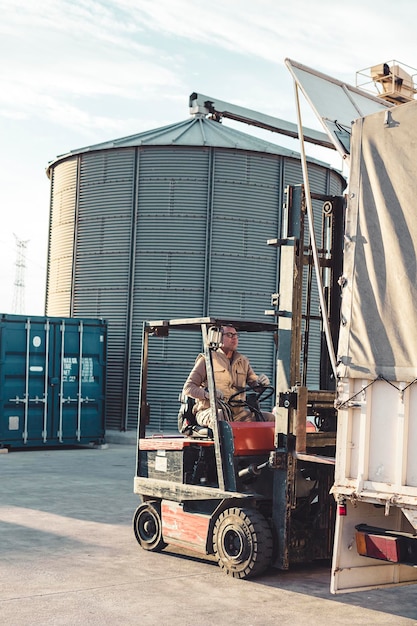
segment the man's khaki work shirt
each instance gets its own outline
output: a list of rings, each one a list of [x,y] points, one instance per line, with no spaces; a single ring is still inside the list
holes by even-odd
[[[228,401],[231,396],[241,389],[244,389],[246,385],[252,386],[256,385],[258,377],[252,368],[248,358],[235,350],[231,359],[228,358],[221,348],[212,353],[212,358],[214,377],[216,389],[221,391],[224,396],[224,401]],[[186,395],[196,399],[194,410],[195,414],[210,407],[210,401],[206,398],[207,384],[207,380],[206,365],[204,356],[202,354],[197,357],[196,362],[185,383],[183,393]],[[247,409],[240,407],[235,407],[233,410],[234,419],[239,419],[241,412],[247,413]],[[242,393],[235,399],[244,399],[246,394]]]

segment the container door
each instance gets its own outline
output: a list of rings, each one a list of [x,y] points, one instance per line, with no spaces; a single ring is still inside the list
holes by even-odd
[[[56,326],[55,335],[54,372],[53,380],[57,382],[58,392],[54,397],[53,428],[59,443],[78,443],[101,442],[104,436],[104,417],[105,331],[104,326],[80,320],[66,319]]]
[[[48,379],[51,365],[49,348],[51,336],[49,322],[42,318],[7,317],[2,320],[0,341],[1,349],[0,377],[2,416],[0,423],[0,443],[21,445],[30,442],[34,445],[39,445],[48,441],[50,426],[48,384]]]

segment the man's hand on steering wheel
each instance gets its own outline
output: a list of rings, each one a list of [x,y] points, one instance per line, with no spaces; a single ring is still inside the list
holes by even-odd
[[[256,382],[256,385],[253,386],[257,387],[269,387],[270,385],[270,381],[266,374],[262,373],[263,374],[260,374]]]

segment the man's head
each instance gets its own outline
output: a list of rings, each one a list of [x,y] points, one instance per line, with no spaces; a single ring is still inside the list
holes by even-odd
[[[238,334],[235,328],[231,326],[222,326],[222,340],[221,347],[224,353],[231,353],[237,350],[238,346]]]

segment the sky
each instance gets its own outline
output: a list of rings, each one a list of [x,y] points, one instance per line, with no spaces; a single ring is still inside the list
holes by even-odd
[[[413,67],[417,66],[415,35],[417,4],[414,0],[351,0],[345,3],[338,0],[209,0],[42,0],[0,0],[0,212],[0,313],[15,313],[14,296],[24,293],[24,314],[44,315],[50,184],[45,172],[48,162],[72,150],[185,120],[189,117],[188,98],[194,91],[293,122],[297,122],[293,81],[284,61],[289,58],[353,85],[359,70],[394,59]],[[245,125],[224,121],[224,123],[298,151],[298,141],[259,131]],[[16,289],[17,240],[25,247],[24,289]],[[342,162],[334,162],[335,153],[306,147],[307,152],[341,169]],[[322,130],[309,107],[302,105],[303,125]]]

